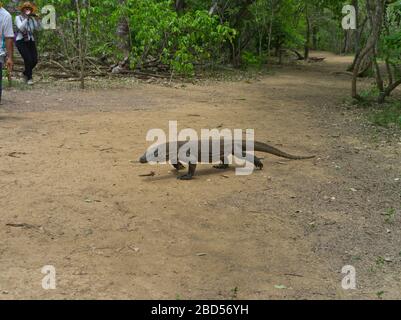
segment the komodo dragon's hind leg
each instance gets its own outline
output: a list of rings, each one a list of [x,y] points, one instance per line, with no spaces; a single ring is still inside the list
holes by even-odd
[[[191,180],[195,173],[196,168],[196,164],[189,163],[188,173],[184,175],[177,177],[177,179],[182,180]]]
[[[254,160],[253,162],[255,166],[256,167],[261,170],[263,170],[263,164],[260,158],[258,158],[255,156],[254,155]]]
[[[185,169],[185,166],[180,162],[176,163],[178,164],[172,164],[173,167],[178,171]]]

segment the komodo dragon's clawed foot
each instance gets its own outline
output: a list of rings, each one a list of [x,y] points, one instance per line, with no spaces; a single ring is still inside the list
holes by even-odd
[[[229,168],[229,165],[227,164],[221,163],[221,164],[213,166],[213,168],[221,170],[225,170]]]
[[[194,176],[196,168],[196,164],[189,163],[188,173],[184,175],[177,177],[177,179],[182,180],[192,180],[193,175]]]
[[[264,165],[263,164],[258,158],[257,160],[255,159],[254,163],[255,167],[259,169],[259,170],[263,170]]]
[[[260,158],[257,157],[249,154],[245,154],[247,161],[248,161],[254,164],[255,168],[258,168],[259,170],[263,170],[263,164]]]

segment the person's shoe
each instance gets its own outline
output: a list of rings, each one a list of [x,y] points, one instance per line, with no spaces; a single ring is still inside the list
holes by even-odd
[[[27,81],[28,86],[29,85],[33,85],[34,83],[35,82],[31,79]]]

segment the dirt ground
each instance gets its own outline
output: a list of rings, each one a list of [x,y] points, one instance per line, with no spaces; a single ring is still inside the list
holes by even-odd
[[[273,74],[246,81],[208,83],[171,87],[142,83],[126,89],[66,90],[37,88],[29,91],[7,90],[0,114],[0,299],[320,299],[401,299],[400,281],[401,249],[401,139],[369,126],[358,109],[342,107],[342,103],[350,92],[350,77],[333,73],[344,69],[350,58],[325,53],[326,61],[321,63],[275,68]],[[150,128],[168,129],[168,120],[177,120],[180,128],[253,128],[257,139],[296,154],[317,154],[315,160],[289,161],[263,154],[265,169],[248,176],[236,176],[233,168],[223,172],[202,164],[193,181],[177,181],[175,172],[167,165],[142,165],[135,162],[149,144],[144,138]],[[357,289],[345,291],[341,288],[342,268],[347,264],[356,268]],[[43,290],[41,267],[52,264],[56,269],[57,290]],[[138,177],[155,170],[155,177]]]

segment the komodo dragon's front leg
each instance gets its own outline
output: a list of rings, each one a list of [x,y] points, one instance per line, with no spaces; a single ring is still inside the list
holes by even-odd
[[[189,164],[188,173],[184,175],[177,177],[177,179],[182,180],[191,180],[195,173],[196,167],[198,165],[190,163]]]
[[[213,166],[213,168],[223,170],[225,170],[229,168],[229,162],[227,158],[223,157],[221,159],[221,163],[218,165]]]
[[[229,164],[221,163],[220,164],[213,166],[213,168],[221,170],[225,170],[229,168]]]

